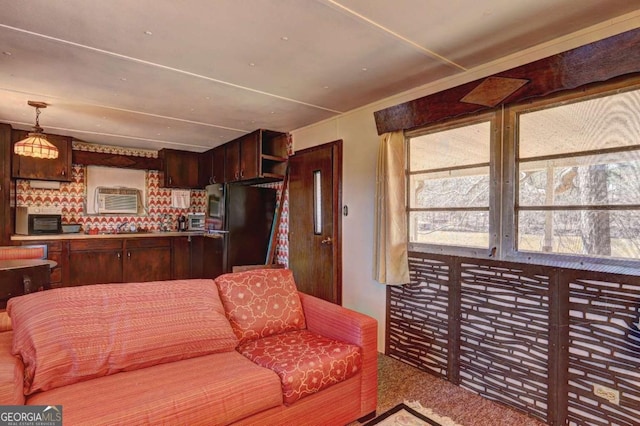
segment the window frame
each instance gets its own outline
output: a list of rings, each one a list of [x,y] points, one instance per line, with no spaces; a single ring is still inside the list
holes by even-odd
[[[502,116],[497,110],[460,118],[452,119],[423,128],[405,132],[406,156],[405,177],[406,199],[407,237],[409,251],[416,251],[439,254],[447,254],[471,257],[486,257],[495,253],[494,247],[497,247],[497,241],[500,235],[499,228],[499,209],[495,208],[497,204],[496,194],[501,184],[499,177],[501,173],[500,148],[502,141],[500,135],[502,124]],[[483,248],[410,242],[410,213],[414,211],[423,211],[423,209],[410,209],[410,175],[424,173],[424,170],[414,171],[409,170],[411,160],[410,139],[447,130],[459,128],[481,123],[486,122],[490,123],[489,163],[475,163],[468,166],[476,166],[489,167],[489,204],[488,208],[489,218],[489,245]],[[457,166],[450,169],[459,169]]]
[[[516,212],[518,196],[518,162],[517,156],[518,130],[518,115],[525,113],[607,96],[627,91],[640,90],[640,76],[632,76],[617,79],[611,82],[602,82],[557,94],[533,99],[507,106],[500,106],[490,111],[452,119],[414,130],[405,132],[405,139],[407,155],[405,173],[407,232],[407,241],[410,241],[410,197],[410,153],[409,138],[447,130],[489,120],[491,124],[490,159],[489,247],[485,249],[456,246],[409,242],[408,247],[409,251],[479,258],[488,258],[525,263],[599,271],[637,274],[640,263],[640,259],[628,259],[557,253],[548,253],[521,251],[517,249],[518,236],[517,231]]]
[[[504,130],[505,134],[504,156],[505,160],[503,181],[509,182],[509,190],[504,193],[502,210],[505,212],[500,257],[505,260],[581,269],[616,272],[623,273],[632,271],[635,275],[640,265],[640,259],[629,259],[560,253],[546,253],[523,251],[517,250],[518,233],[516,217],[518,194],[517,178],[519,161],[517,157],[518,129],[518,116],[525,113],[538,111],[564,105],[601,98],[619,93],[636,90],[640,90],[640,77],[631,77],[612,82],[593,84],[588,87],[516,104],[505,108],[506,125]],[[570,153],[565,156],[558,155],[558,158],[575,157],[577,153]]]

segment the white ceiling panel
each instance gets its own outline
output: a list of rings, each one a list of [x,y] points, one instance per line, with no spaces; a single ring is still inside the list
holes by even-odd
[[[626,0],[581,0],[577,8],[575,0],[514,1],[510,0],[440,0],[198,0],[120,0],[100,1],[0,0],[0,121],[19,128],[29,128],[36,115],[26,100],[46,101],[51,105],[41,114],[41,123],[47,132],[69,135],[90,142],[156,149],[165,147],[202,151],[260,127],[287,132],[389,96],[441,79],[530,47],[640,8],[639,2]]]

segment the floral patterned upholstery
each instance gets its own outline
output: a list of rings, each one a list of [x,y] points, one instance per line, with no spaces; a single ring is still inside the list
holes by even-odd
[[[268,368],[276,372],[281,379],[284,403],[289,405],[300,399],[354,376],[360,370],[362,363],[361,349],[357,346],[341,342],[324,337],[306,330],[297,330],[270,336],[262,339],[246,341],[238,347],[238,351],[258,365]]]
[[[224,308],[226,314],[236,335],[241,343],[251,340],[269,336],[286,331],[306,329],[304,314],[292,272],[286,269],[264,269],[221,275],[215,279]]]

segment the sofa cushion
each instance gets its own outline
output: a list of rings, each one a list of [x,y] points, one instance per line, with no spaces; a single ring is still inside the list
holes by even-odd
[[[242,342],[268,336],[287,331],[305,329],[305,323],[304,314],[292,272],[286,269],[262,269],[251,271],[227,274],[217,277],[215,282],[219,290],[226,314],[236,335]]]
[[[126,370],[133,370],[159,364],[218,352],[234,350],[237,340],[224,313],[216,288],[211,280],[177,280],[141,283],[111,284],[61,288],[31,294],[10,299],[7,308],[14,329],[13,353],[21,357],[25,365],[25,394],[46,390]]]
[[[298,330],[284,333],[256,340],[248,341],[238,347],[240,353],[259,365],[270,369],[277,373],[280,378],[283,392],[283,399],[285,404],[290,404],[304,397],[347,379],[358,373],[362,364],[361,349],[357,346],[341,342],[324,337],[306,330]]]
[[[254,414],[282,404],[282,395],[279,379],[273,371],[259,367],[234,351],[208,355],[103,377],[35,394],[27,399],[27,405],[63,405],[64,424],[73,425],[167,425],[171,424],[192,425],[218,425],[229,424]]]

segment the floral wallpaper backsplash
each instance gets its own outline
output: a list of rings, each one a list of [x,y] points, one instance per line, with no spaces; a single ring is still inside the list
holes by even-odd
[[[152,170],[146,171],[146,194],[148,214],[144,216],[104,215],[85,215],[86,186],[85,181],[85,167],[80,165],[73,165],[72,172],[72,182],[62,182],[59,190],[53,189],[37,189],[31,188],[28,180],[18,180],[16,190],[16,206],[62,206],[62,224],[80,224],[85,233],[94,228],[101,232],[109,232],[125,222],[129,224],[135,224],[136,228],[151,231],[159,231],[165,222],[170,230],[177,230],[177,218],[190,212],[205,212],[205,190],[191,190],[191,206],[187,209],[180,209],[171,207],[171,189],[160,187],[160,172]]]
[[[147,208],[147,214],[143,216],[107,215],[88,215],[85,210],[86,196],[86,166],[72,164],[72,182],[61,182],[59,189],[42,189],[32,188],[28,180],[16,180],[16,206],[60,206],[62,211],[62,224],[80,224],[84,233],[95,229],[99,232],[110,232],[123,223],[135,224],[136,228],[151,231],[161,230],[165,224],[172,230],[177,230],[177,220],[179,216],[192,212],[198,213],[206,211],[206,190],[191,190],[190,205],[189,209],[179,209],[171,206],[171,189],[161,187],[162,174],[158,170],[146,170],[145,181]],[[289,225],[288,190],[282,198],[283,182],[275,182],[260,186],[275,188],[278,192],[278,200],[284,200],[276,236],[275,263],[288,266],[288,231]],[[154,158],[158,157],[156,151],[98,145],[77,141],[73,141],[73,149],[86,151]],[[289,154],[292,154],[292,143],[289,139]]]
[[[41,189],[31,188],[29,180],[17,180],[16,189],[16,206],[60,206],[62,210],[62,224],[80,224],[84,233],[97,228],[98,232],[111,232],[119,225],[124,223],[133,224],[139,229],[144,229],[150,231],[157,231],[162,229],[163,224],[167,225],[169,230],[177,230],[177,218],[190,212],[205,212],[206,194],[205,190],[192,190],[190,199],[191,203],[189,209],[180,209],[171,207],[171,189],[161,187],[161,172],[156,170],[148,170],[145,174],[145,182],[147,206],[147,214],[142,216],[116,215],[86,215],[86,170],[85,166],[73,164],[72,169],[72,182],[61,182],[59,189]],[[153,151],[97,145],[74,141],[73,149],[124,155],[147,157],[157,157],[157,152]]]

